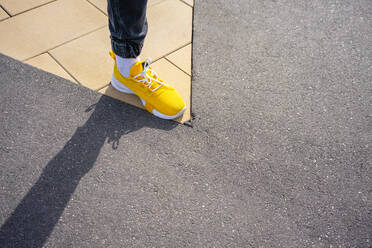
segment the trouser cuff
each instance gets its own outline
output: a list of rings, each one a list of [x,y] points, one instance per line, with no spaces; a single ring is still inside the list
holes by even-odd
[[[124,41],[116,39],[114,39],[116,38],[111,36],[111,43],[112,49],[116,55],[117,55],[124,58],[136,58],[140,55],[143,45],[143,41],[137,42],[139,41]]]

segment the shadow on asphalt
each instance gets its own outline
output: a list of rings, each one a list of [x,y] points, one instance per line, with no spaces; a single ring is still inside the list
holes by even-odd
[[[106,141],[111,144],[114,150],[118,147],[119,141],[122,136],[146,126],[152,128],[166,130],[170,130],[177,126],[176,122],[162,120],[154,117],[131,106],[127,105],[129,108],[123,108],[123,104],[113,99],[103,95],[97,103],[89,107],[86,111],[93,111],[91,115],[85,124],[77,129],[72,137],[58,154],[47,164],[38,180],[29,191],[0,229],[0,247],[42,247],[48,238],[63,212],[65,208],[81,179],[93,166],[100,152],[100,150]],[[137,113],[137,116],[133,117],[132,113]]]

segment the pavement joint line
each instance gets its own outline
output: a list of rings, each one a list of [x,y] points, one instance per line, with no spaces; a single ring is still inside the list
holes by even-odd
[[[62,69],[70,76],[76,81],[76,83],[83,86],[78,79],[74,77],[60,62],[48,51],[47,54],[60,66],[61,66]]]
[[[94,4],[88,0],[86,0],[87,2],[93,6],[107,17],[108,15],[102,10]]]
[[[31,59],[40,55],[44,53],[48,52],[66,44],[73,41],[83,37],[92,33],[99,30],[104,28],[107,27],[107,24],[103,25],[105,26],[101,26],[88,32],[78,36],[70,40],[69,40],[50,48],[30,57],[26,58],[22,60],[23,62],[27,60]]]
[[[181,68],[166,57],[163,58],[168,61],[170,63],[176,67],[184,73],[191,77],[191,75],[190,74],[186,72]]]
[[[182,0],[178,0],[181,2],[192,8],[194,7],[192,6],[186,2]]]
[[[40,5],[35,6],[26,10],[20,12],[13,15],[10,16],[13,17],[14,17],[22,14],[27,12],[38,8],[49,4],[57,1],[58,0],[54,0],[47,2]],[[8,11],[7,13],[9,14]]]
[[[194,30],[194,17],[195,11],[193,6],[192,8],[192,22],[191,39],[191,58],[190,78],[190,107],[189,105],[190,111],[190,123],[193,127],[193,122],[195,115],[193,118],[192,105],[193,107],[192,101],[193,97],[193,87],[192,89],[193,83],[193,64],[194,66],[193,59],[193,52]]]
[[[182,46],[175,49],[163,55],[157,59],[152,61],[154,63],[161,59],[162,59],[171,54],[185,47],[190,44],[192,44],[192,42],[188,42],[187,44],[183,45]]]
[[[11,18],[12,16],[9,12],[4,6],[0,5],[0,7],[8,16],[8,17],[0,21],[0,22],[5,20]]]

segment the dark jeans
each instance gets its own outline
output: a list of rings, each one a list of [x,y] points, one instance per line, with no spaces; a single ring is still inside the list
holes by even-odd
[[[148,25],[147,27],[146,12],[147,0],[108,0],[109,29],[111,34],[111,42],[113,53],[125,58],[133,58],[138,57],[142,49],[145,37],[147,33]]]

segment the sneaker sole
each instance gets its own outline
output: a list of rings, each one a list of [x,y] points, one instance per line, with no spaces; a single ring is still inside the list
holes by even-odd
[[[113,76],[112,77],[111,84],[113,87],[114,88],[120,92],[128,94],[135,94],[133,91],[126,86],[124,85]],[[186,105],[182,110],[177,113],[176,115],[172,116],[165,115],[159,112],[155,109],[153,109],[152,114],[160,118],[169,120],[174,119],[179,117],[184,113],[187,108]],[[146,101],[141,98],[140,99],[144,107],[146,105]]]
[[[124,93],[131,94],[136,94],[133,91],[123,84],[118,81],[113,74],[111,81],[112,86],[117,90]]]

